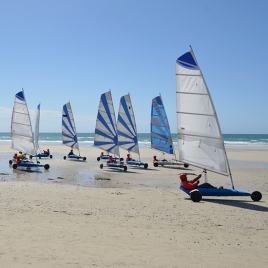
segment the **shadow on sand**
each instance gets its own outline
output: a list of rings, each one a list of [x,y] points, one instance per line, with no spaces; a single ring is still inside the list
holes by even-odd
[[[268,212],[268,207],[266,206],[258,205],[262,203],[262,201],[256,202],[249,200],[250,201],[242,200],[234,200],[216,199],[209,199],[203,198],[202,200],[206,202],[215,203],[222,205],[230,206],[245,209],[259,211],[264,212]]]

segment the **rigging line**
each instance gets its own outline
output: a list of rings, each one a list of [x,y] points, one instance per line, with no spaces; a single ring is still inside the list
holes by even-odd
[[[194,92],[187,92],[181,91],[177,91],[175,92],[179,94],[192,95],[197,95],[208,96],[208,94],[206,93],[202,93],[196,92],[198,93]]]

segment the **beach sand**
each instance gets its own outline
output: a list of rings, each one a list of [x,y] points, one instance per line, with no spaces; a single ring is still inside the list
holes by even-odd
[[[152,167],[152,156],[159,154],[148,148],[141,148],[141,160],[149,164],[149,169],[129,167],[127,172],[110,169],[105,166],[102,170],[96,159],[102,150],[89,146],[80,148],[81,155],[87,157],[86,162],[63,160],[69,149],[62,145],[48,145],[54,159],[42,159],[41,163],[50,163],[50,170],[29,171],[13,170],[8,161],[14,153],[9,144],[3,142],[0,147],[0,195],[1,201],[0,232],[1,236],[0,257],[1,267],[39,267],[62,267],[66,268],[81,267],[230,267],[267,267],[268,261],[268,147],[227,147],[227,152],[236,189],[252,192],[259,189],[263,196],[261,202],[253,202],[250,197],[203,198],[199,203],[192,202],[186,194],[179,190],[179,173],[184,172],[199,174],[203,171],[193,167],[186,169],[182,167]],[[209,178],[211,183],[217,186],[232,187],[228,177],[210,173]],[[122,150],[122,157],[127,153]]]

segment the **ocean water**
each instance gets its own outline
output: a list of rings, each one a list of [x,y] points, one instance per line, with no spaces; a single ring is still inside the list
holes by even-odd
[[[224,141],[225,145],[245,146],[250,145],[259,146],[268,145],[268,134],[223,134]],[[61,133],[39,133],[39,144],[53,143],[57,144],[58,143],[62,143],[62,138]],[[92,146],[94,141],[94,133],[78,133],[78,140],[80,146]],[[146,146],[144,147],[150,146],[150,133],[138,133],[138,140],[141,147]],[[11,142],[10,133],[8,132],[0,132],[0,141]],[[176,148],[177,146],[177,134],[172,134],[173,143]]]

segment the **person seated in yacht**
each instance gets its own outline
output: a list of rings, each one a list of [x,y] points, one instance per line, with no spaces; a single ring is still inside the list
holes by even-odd
[[[153,156],[153,163],[158,162],[159,161],[156,156]]]
[[[109,159],[108,159],[107,163],[116,163],[116,159],[114,159],[112,155],[109,155]]]
[[[132,158],[131,154],[128,153],[127,156],[126,161],[134,161],[136,160]]]
[[[49,149],[45,150],[47,151],[43,150],[44,154],[50,155],[50,150]]]
[[[72,148],[68,154],[69,155],[74,155],[73,150]]]

